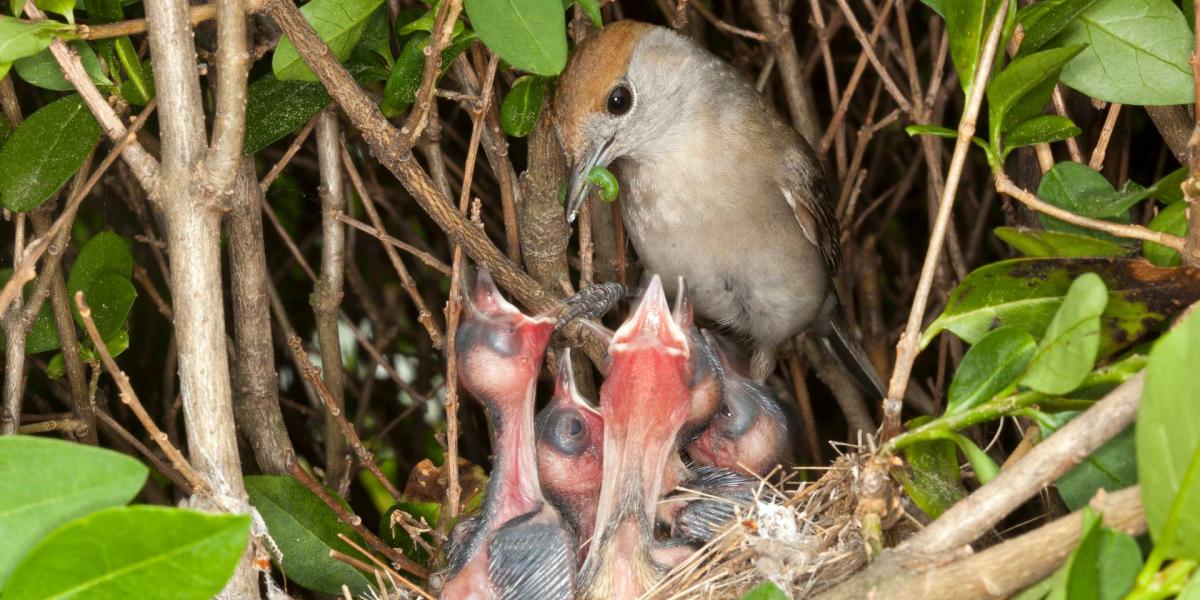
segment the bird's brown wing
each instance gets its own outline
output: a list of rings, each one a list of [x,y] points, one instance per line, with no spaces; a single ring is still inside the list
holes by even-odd
[[[799,146],[783,160],[782,171],[777,176],[782,193],[793,210],[798,221],[806,236],[818,249],[830,274],[836,274],[841,262],[840,230],[835,214],[834,199],[822,166],[809,145],[797,134]]]

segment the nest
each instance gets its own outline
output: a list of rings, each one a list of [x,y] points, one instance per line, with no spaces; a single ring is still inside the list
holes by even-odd
[[[820,593],[853,575],[866,565],[861,528],[855,512],[858,504],[855,491],[867,456],[861,452],[842,455],[816,482],[799,481],[800,471],[791,472],[778,484],[763,482],[749,511],[733,521],[707,545],[669,573],[646,597],[661,600],[701,598],[737,598],[764,580],[771,581],[794,598]]]

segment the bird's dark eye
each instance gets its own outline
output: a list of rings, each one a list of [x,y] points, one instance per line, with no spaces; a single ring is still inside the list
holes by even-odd
[[[606,105],[607,110],[611,115],[619,116],[628,112],[632,106],[633,96],[632,92],[628,86],[620,84],[611,91],[608,97]]]
[[[561,452],[567,455],[576,456],[582,453],[585,449],[587,441],[585,434],[586,426],[581,416],[573,410],[566,410],[551,416],[552,422],[548,440]]]

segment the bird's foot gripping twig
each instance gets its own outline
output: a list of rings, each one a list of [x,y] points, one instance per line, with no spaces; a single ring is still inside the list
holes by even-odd
[[[597,319],[615,308],[619,301],[635,291],[619,283],[613,282],[606,282],[587,287],[565,299],[566,306],[559,315],[555,329],[560,329],[577,318]]]

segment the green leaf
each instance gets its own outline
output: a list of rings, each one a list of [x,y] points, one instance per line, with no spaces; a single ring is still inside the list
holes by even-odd
[[[50,301],[45,301],[42,306],[35,320],[26,337],[25,350],[27,355],[32,355],[60,348],[61,344],[60,335],[54,320],[53,311]]]
[[[136,290],[129,279],[113,274],[104,274],[97,278],[84,292],[86,302],[92,312],[92,317],[102,339],[107,340],[119,333],[123,326],[137,296]],[[83,321],[76,310],[76,322],[83,328]]]
[[[1025,55],[1038,50],[1074,21],[1076,17],[1097,1],[1095,0],[1045,0],[1020,9],[1017,20],[1022,24],[1024,33],[1020,48],[1019,55]]]
[[[1162,210],[1148,224],[1149,229],[1173,234],[1179,236],[1184,236],[1187,232],[1187,202],[1175,202]],[[1143,242],[1143,253],[1150,262],[1158,266],[1167,267],[1180,266],[1182,262],[1179,253],[1172,249],[1153,242]]]
[[[949,388],[945,415],[952,415],[969,409],[991,399],[1014,385],[1019,377],[1024,373],[1037,349],[1037,344],[1028,332],[1012,327],[1002,327],[987,334],[965,354]]]
[[[1048,327],[1028,370],[1021,380],[1021,384],[1048,395],[1068,393],[1078,387],[1093,368],[1099,351],[1101,335],[1100,317],[1106,306],[1109,295],[1102,279],[1094,273],[1085,273],[1075,280]]]
[[[138,461],[113,451],[54,439],[23,436],[0,436],[0,540],[0,588],[21,558],[47,533],[66,522],[102,508],[123,505],[140,492],[149,470]]]
[[[1178,7],[1170,0],[1099,0],[1076,18],[1048,45],[1061,46],[1088,43],[1089,47],[1062,70],[1061,79],[1063,83],[1089,96],[1104,101],[1135,105],[1187,104],[1194,101],[1192,74],[1188,61],[1192,50],[1192,33]]]
[[[424,68],[424,49],[428,45],[430,38],[427,33],[415,33],[406,42],[393,66],[385,87],[383,104],[385,108],[398,112],[406,110],[414,101],[419,88]]]
[[[1079,542],[1059,571],[1054,588],[1049,596],[1050,600],[1073,600],[1079,598],[1099,598],[1099,583],[1096,569],[1099,558],[1100,547],[1103,540],[1103,531],[1100,514],[1090,508],[1085,508],[1082,512],[1081,517],[1083,522]]]
[[[945,434],[946,439],[952,440],[964,454],[980,482],[985,484],[991,481],[999,472],[999,467],[991,457],[968,438],[958,433],[949,432]]]
[[[25,81],[36,86],[56,91],[71,91],[75,88],[66,81],[58,64],[48,49],[35,55],[17,60],[14,64],[15,72]],[[82,63],[91,81],[99,86],[112,86],[113,82],[106,76],[98,58],[89,44],[81,41],[74,41],[69,44],[79,53]]]
[[[100,127],[79,96],[70,95],[42,107],[22,122],[5,143],[0,153],[0,203],[6,209],[17,212],[25,212],[42,204],[64,185],[79,168],[101,135]]]
[[[1154,184],[1153,189],[1154,190],[1153,197],[1158,199],[1167,204],[1171,204],[1179,201],[1183,199],[1182,185],[1189,175],[1188,169],[1185,165],[1173,171]]]
[[[909,469],[897,472],[906,492],[922,511],[932,518],[936,518],[967,495],[961,481],[959,463],[955,444],[948,440],[931,440],[910,445],[904,449],[906,461]]]
[[[1119,257],[1131,255],[1131,251],[1115,242],[1072,233],[1034,229],[1000,227],[993,230],[995,235],[1019,252],[1030,257]]]
[[[1041,337],[1075,277],[1088,272],[1096,273],[1103,279],[1110,295],[1103,317],[1100,356],[1107,356],[1134,343],[1141,337],[1186,306],[1200,298],[1200,273],[1192,270],[1158,268],[1138,259],[1085,259],[1023,258],[989,264],[974,271],[953,291],[943,312],[924,332],[921,343],[924,347],[941,331],[950,330],[969,343],[976,343],[992,328],[1009,325],[1023,329],[1037,338]]]
[[[917,125],[910,125],[905,128],[906,133],[911,136],[926,135],[931,135],[948,138],[957,138],[957,131],[942,126],[929,124],[921,124]]]
[[[947,0],[920,0],[927,6],[940,16],[945,16],[945,4]]]
[[[1115,190],[1104,176],[1084,164],[1065,161],[1057,164],[1043,176],[1038,189],[1038,196],[1047,202],[1081,216],[1095,218],[1106,218],[1120,222],[1129,222],[1127,208],[1153,194],[1153,188],[1148,190],[1132,182],[1120,191]],[[1041,221],[1048,229],[1081,234],[1113,241],[1113,237],[1104,233],[1066,223],[1052,217],[1041,215]]]
[[[170,597],[178,600],[211,598],[221,591],[234,570],[247,544],[250,519],[245,515],[211,514],[188,510],[150,506],[136,506],[107,509],[71,522],[48,535],[15,570],[5,590],[5,600],[30,600],[50,598],[84,598],[102,600],[135,597]]]
[[[128,279],[132,276],[133,258],[127,242],[120,235],[107,231],[102,231],[94,236],[84,245],[71,268],[67,280],[68,296],[72,299],[77,291],[86,291],[97,279],[106,274],[112,274]]]
[[[75,0],[36,0],[36,5],[44,11],[64,16],[71,25],[74,25],[74,18],[73,11],[75,7]]]
[[[743,595],[740,600],[788,600],[789,596],[773,583],[769,581],[764,581]]]
[[[474,30],[485,44],[513,67],[536,74],[546,76],[557,75],[565,67],[567,56],[566,24],[561,0],[464,0],[464,8]]]
[[[1138,470],[1147,524],[1158,550],[1167,558],[1184,558],[1200,560],[1200,504],[1200,403],[1196,402],[1196,368],[1200,363],[1200,313],[1193,314],[1160,339],[1151,352],[1141,401],[1138,412],[1136,440]]]
[[[1042,143],[1056,142],[1077,136],[1082,132],[1070,119],[1055,115],[1039,115],[1021,122],[1008,131],[1004,140],[1006,154],[1016,148]]]
[[[593,26],[599,29],[603,27],[603,21],[598,0],[577,0],[576,3],[584,12],[587,15]]]
[[[1114,491],[1137,483],[1137,468],[1134,447],[1134,428],[1130,427],[1096,451],[1084,461],[1069,471],[1057,480],[1057,488],[1065,504],[1072,510],[1077,510],[1087,505],[1099,489]]]
[[[34,55],[47,48],[56,36],[70,35],[75,28],[51,20],[25,21],[11,17],[0,15],[0,63],[9,63],[25,57]],[[13,0],[14,4],[19,3],[22,8],[25,2],[18,0]],[[15,14],[19,14],[19,9],[15,11]]]
[[[956,0],[942,3],[941,13],[945,18],[950,39],[950,53],[962,87],[965,92],[973,80],[981,47],[997,11],[1003,0]]]
[[[283,556],[281,568],[289,579],[311,590],[336,595],[345,583],[355,595],[364,593],[370,583],[363,574],[351,567],[330,557],[330,549],[350,554],[355,551],[336,536],[340,533],[357,540],[357,533],[339,521],[335,514],[322,500],[296,480],[286,476],[252,476],[246,478],[246,486],[251,502],[262,516],[272,537],[280,548]]]
[[[1192,576],[1188,583],[1177,597],[1176,600],[1200,600],[1200,570],[1197,570]]]
[[[501,109],[501,124],[506,133],[515,137],[524,137],[530,133],[535,125],[539,116],[547,85],[547,78],[532,76],[523,76],[515,82],[509,93],[504,99]]]
[[[246,128],[242,152],[252,155],[303,126],[332,101],[322,84],[299,81],[280,81],[268,73],[249,85],[246,115]]]
[[[299,9],[321,39],[327,44],[339,61],[345,61],[357,44],[368,19],[382,3],[382,0],[313,0]],[[281,39],[272,59],[273,74],[281,81],[296,80],[312,82],[317,81],[316,75],[308,68],[286,35]]]
[[[390,44],[391,25],[386,6],[381,6],[367,18],[359,42],[352,52],[354,58],[363,62],[369,62],[380,63],[375,58],[382,59],[382,64],[390,70],[393,60]]]
[[[1122,532],[1103,527],[1103,534],[1099,554],[1099,559],[1096,569],[1099,581],[1099,600],[1120,600],[1132,590],[1138,573],[1142,565],[1142,557],[1140,548],[1136,540],[1131,536]]]
[[[993,143],[999,143],[1002,133],[1040,114],[1050,97],[1062,67],[1082,50],[1083,45],[1049,50],[1017,58],[999,73],[995,77],[987,89],[990,135]]]

